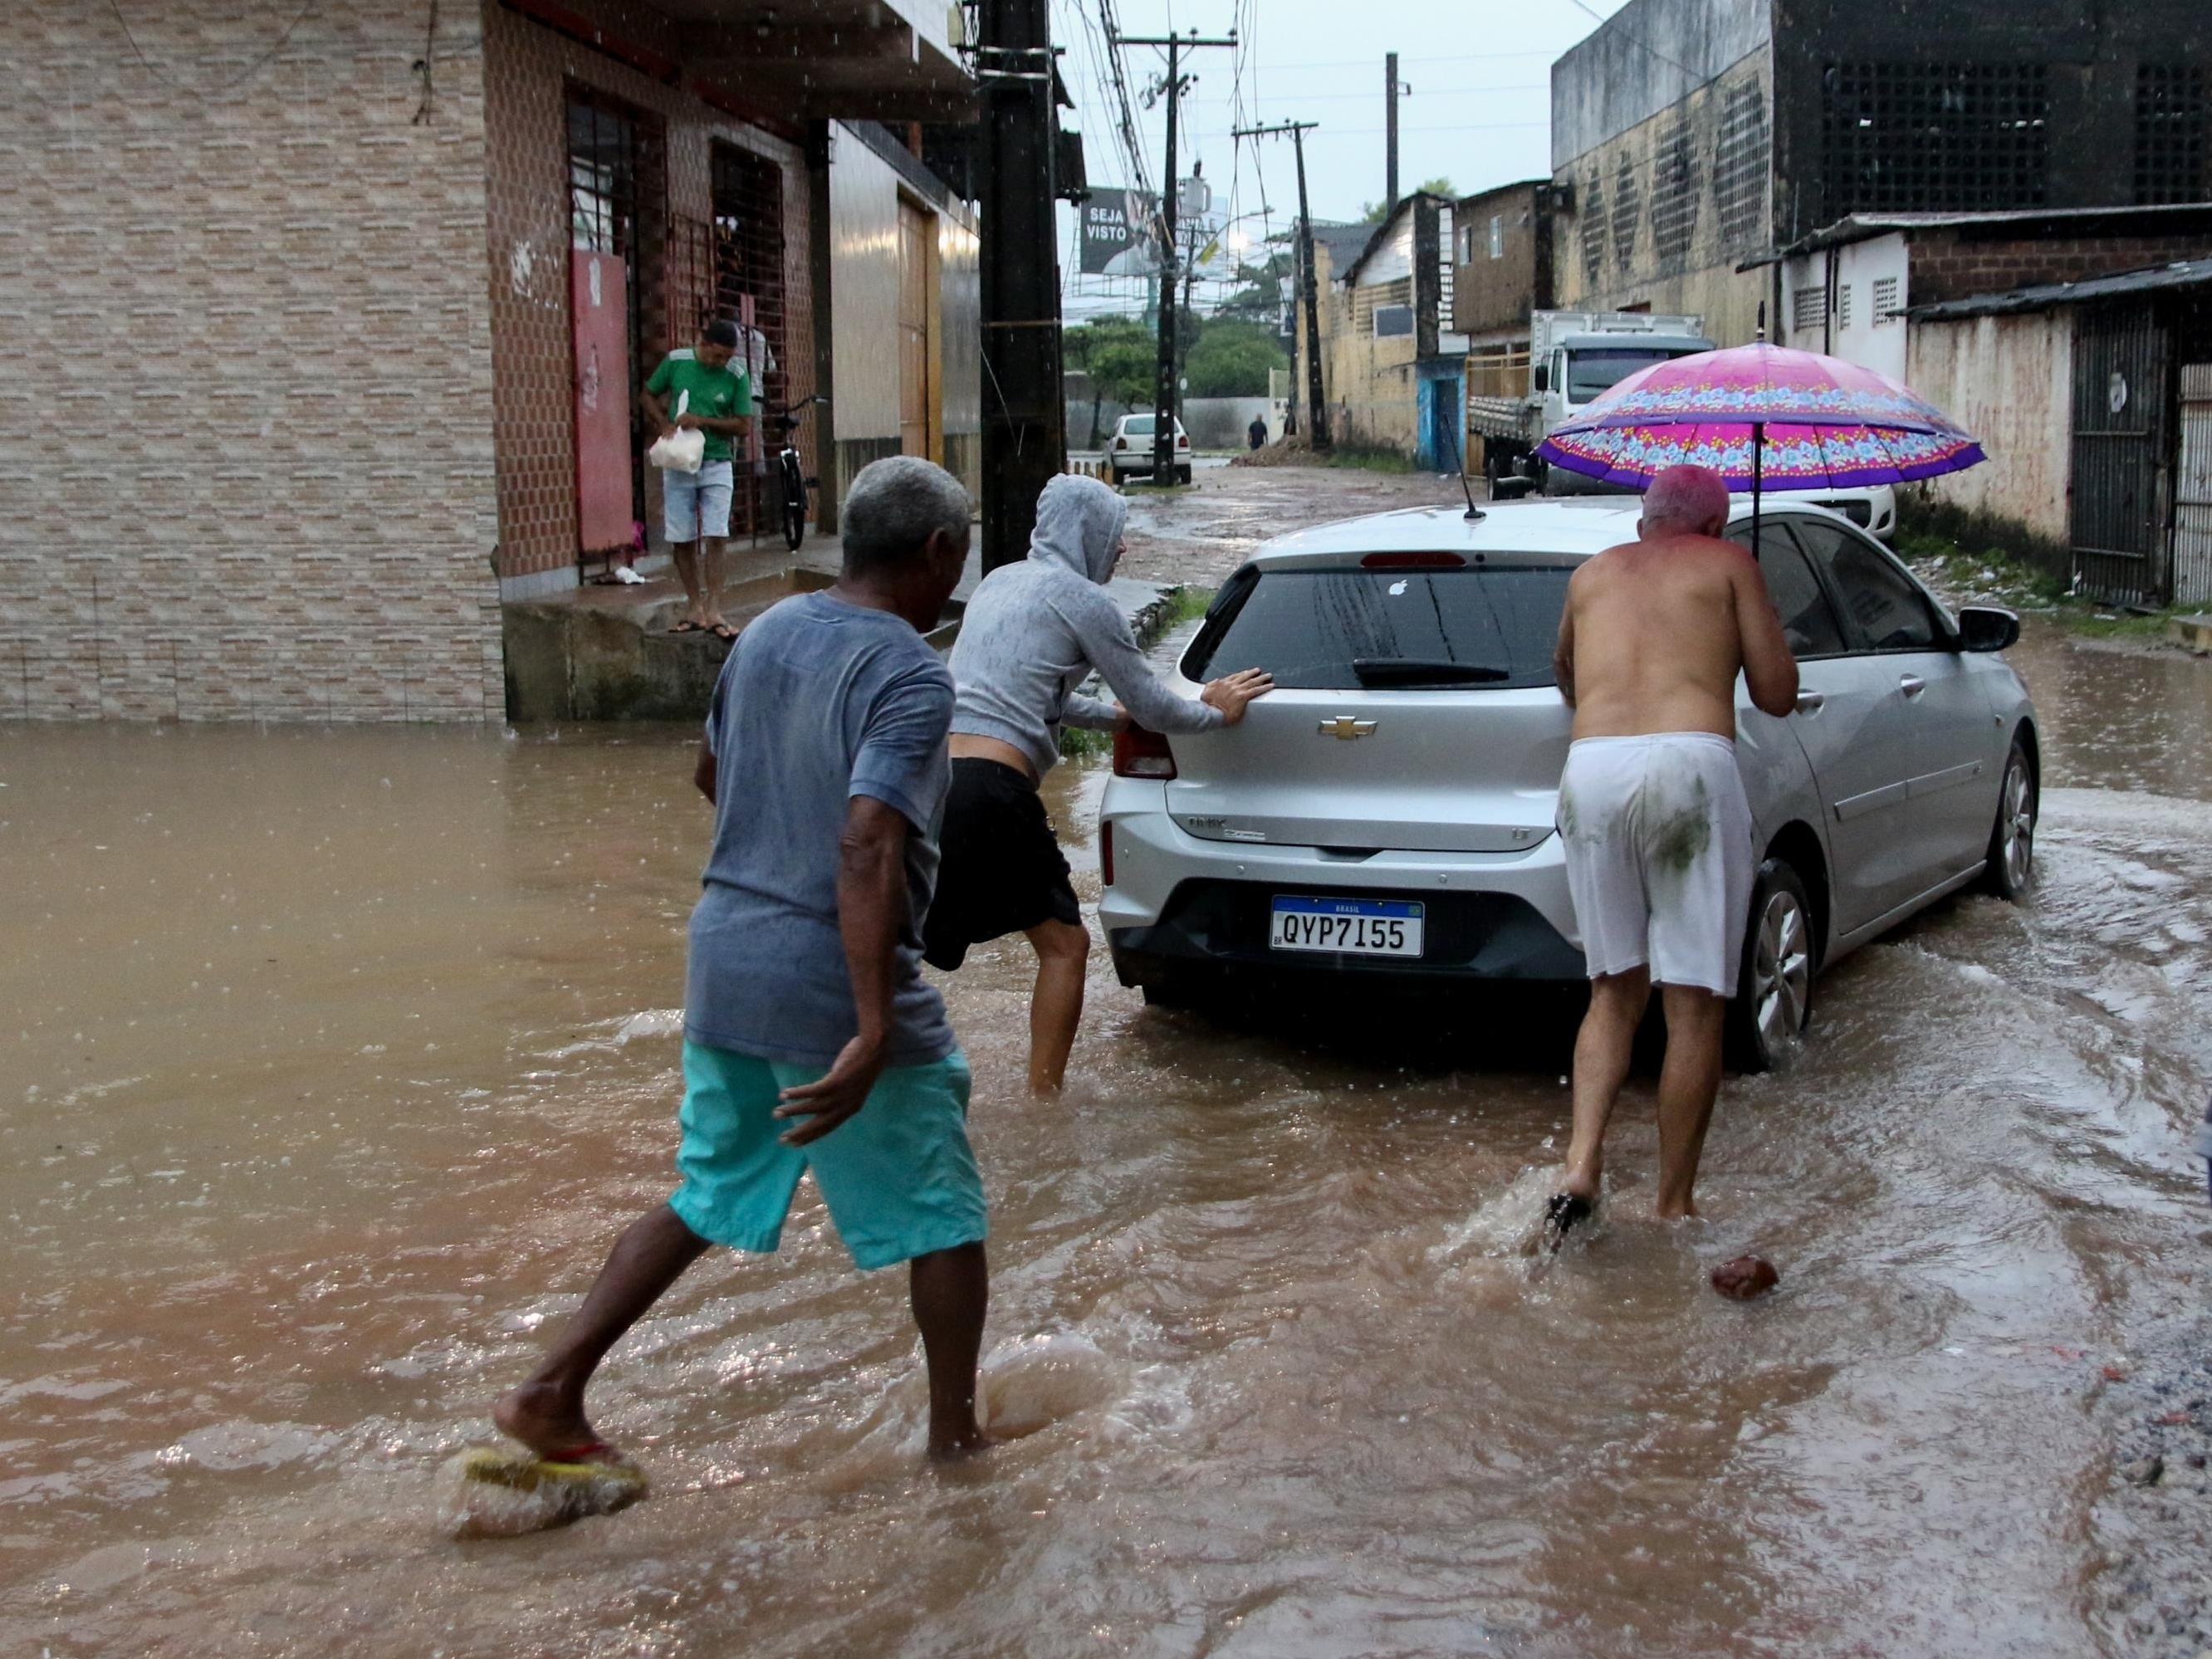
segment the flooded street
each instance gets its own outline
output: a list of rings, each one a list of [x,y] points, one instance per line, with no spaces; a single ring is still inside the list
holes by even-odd
[[[1950,901],[1822,980],[1813,1042],[1793,1073],[1725,1085],[1693,1226],[1641,1220],[1656,1159],[1647,1078],[1631,1085],[1611,1159],[1623,1201],[1587,1245],[1540,1266],[1521,1250],[1565,1133],[1565,1041],[1538,1066],[1472,1001],[1401,1070],[1371,1008],[1286,1036],[1146,1009],[1095,953],[1090,1012],[1064,1103],[1022,1097],[1028,954],[1006,941],[943,982],[977,1078],[972,1127],[994,1205],[988,1390],[1000,1425],[1030,1431],[973,1467],[937,1473],[920,1458],[923,1403],[902,1273],[854,1274],[809,1188],[776,1258],[710,1255],[612,1356],[594,1397],[599,1416],[651,1469],[656,1495],[623,1515],[519,1540],[455,1545],[438,1530],[434,1475],[576,1301],[619,1226],[671,1185],[684,933],[709,822],[691,789],[689,728],[538,732],[1,727],[0,1209],[10,1229],[0,1331],[0,1651],[38,1655],[2068,1655],[2129,1650],[2101,1597],[2104,1373],[2174,1308],[2203,1306],[2212,1217],[2186,1139],[2212,1077],[2211,665],[2084,648],[2033,623],[2014,656],[2043,706],[2047,795],[2031,902]],[[1048,792],[1088,901],[1098,770],[1065,767]],[[1712,1295],[1705,1271],[1753,1248],[1781,1267],[1781,1292],[1748,1307]]]

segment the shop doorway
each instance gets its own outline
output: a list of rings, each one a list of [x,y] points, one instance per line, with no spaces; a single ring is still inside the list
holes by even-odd
[[[571,243],[571,285],[575,468],[579,567],[628,557],[636,546],[638,503],[643,499],[642,455],[635,410],[637,392],[651,366],[643,362],[649,314],[658,305],[644,278],[652,246],[659,234],[660,148],[658,125],[642,112],[584,87],[570,86],[566,107]]]
[[[899,300],[898,309],[900,433],[902,453],[941,461],[941,438],[934,322],[936,290],[934,216],[902,197],[899,202]]]

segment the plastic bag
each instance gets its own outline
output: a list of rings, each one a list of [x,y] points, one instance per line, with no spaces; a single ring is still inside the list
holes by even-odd
[[[697,428],[680,428],[671,434],[656,440],[647,452],[648,462],[665,470],[696,475],[703,465],[705,434]],[[689,394],[687,390],[680,392],[675,417],[679,420],[688,409]]]

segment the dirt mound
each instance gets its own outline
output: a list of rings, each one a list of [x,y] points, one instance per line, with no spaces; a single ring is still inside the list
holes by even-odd
[[[1309,441],[1302,435],[1294,434],[1273,441],[1259,449],[1239,453],[1231,459],[1230,465],[1238,467],[1317,466],[1327,465],[1326,459],[1316,454]]]

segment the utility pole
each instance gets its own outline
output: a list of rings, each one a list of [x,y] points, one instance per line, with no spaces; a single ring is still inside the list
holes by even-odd
[[[1233,130],[1232,137],[1265,137],[1288,135],[1294,140],[1299,202],[1301,279],[1305,317],[1307,388],[1310,441],[1316,450],[1330,449],[1332,441],[1325,403],[1320,352],[1317,284],[1314,241],[1303,156],[1303,134],[1317,127],[1318,123],[1286,121],[1274,125]]]
[[[1234,30],[1223,39],[1200,39],[1194,28],[1183,36],[1147,37],[1113,36],[1109,45],[1163,47],[1169,56],[1165,86],[1166,136],[1161,208],[1159,310],[1153,438],[1153,483],[1164,486],[1175,483],[1176,278],[1177,111],[1183,84],[1179,56],[1185,49],[1232,48],[1237,44]]]
[[[986,572],[1026,557],[1038,497],[1048,481],[1066,467],[1066,445],[1056,220],[1055,138],[1048,0],[981,0],[975,65],[983,111],[974,149],[980,155],[978,188],[984,374],[981,471],[981,566]]]
[[[1398,98],[1399,93],[1398,56],[1395,52],[1386,54],[1386,190],[1385,218],[1394,212],[1399,200],[1399,155]]]

